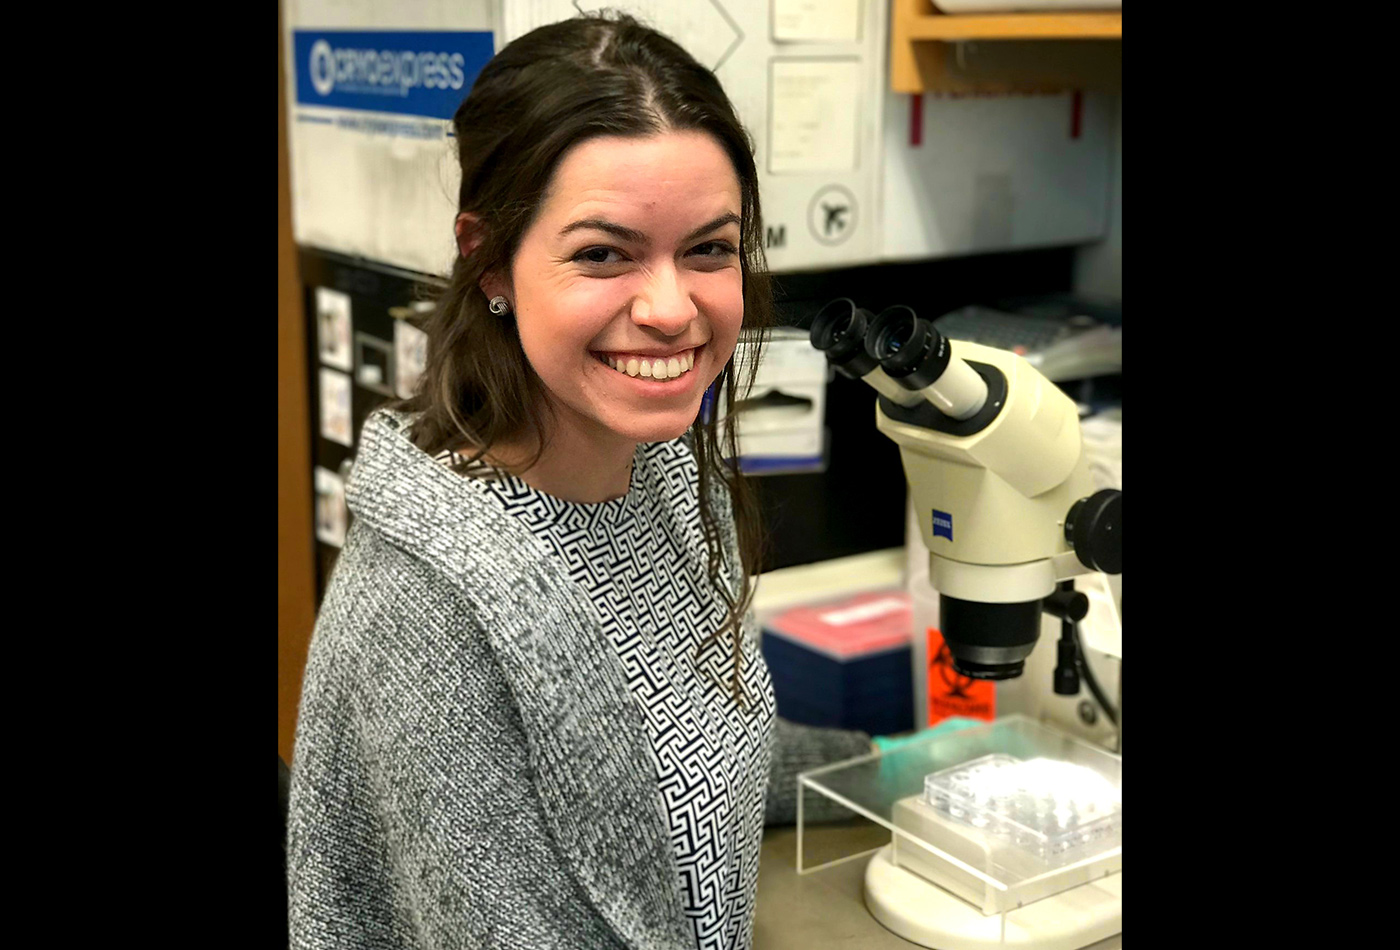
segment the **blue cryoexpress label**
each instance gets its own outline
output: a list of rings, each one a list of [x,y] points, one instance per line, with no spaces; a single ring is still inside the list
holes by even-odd
[[[383,32],[294,30],[295,86],[297,104],[451,119],[485,64],[494,54],[492,32]]]
[[[932,532],[934,539],[941,536],[946,538],[951,542],[953,538],[953,523],[951,514],[933,509],[932,514]]]

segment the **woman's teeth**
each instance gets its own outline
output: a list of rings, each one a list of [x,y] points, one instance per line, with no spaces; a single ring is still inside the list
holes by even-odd
[[[617,371],[635,377],[652,378],[662,380],[679,376],[693,368],[695,350],[691,349],[682,356],[665,359],[648,359],[603,357],[604,361]]]

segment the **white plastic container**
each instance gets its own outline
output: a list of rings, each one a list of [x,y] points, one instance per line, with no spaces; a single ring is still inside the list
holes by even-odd
[[[924,803],[949,819],[977,829],[1001,845],[1020,849],[1051,868],[1066,865],[1121,844],[1122,790],[1102,774],[1079,764],[1048,758],[1021,760],[1003,753],[996,753],[925,776]]]

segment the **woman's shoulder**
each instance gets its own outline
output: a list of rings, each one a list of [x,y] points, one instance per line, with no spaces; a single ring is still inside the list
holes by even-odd
[[[481,629],[480,609],[467,590],[452,581],[434,565],[391,542],[360,521],[352,525],[329,580],[317,618],[316,637],[335,642],[338,650],[359,653],[424,649],[435,643],[465,639]]]

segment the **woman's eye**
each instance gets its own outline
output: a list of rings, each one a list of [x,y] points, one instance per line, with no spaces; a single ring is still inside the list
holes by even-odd
[[[594,264],[600,264],[615,263],[613,261],[608,260],[608,255],[618,253],[614,249],[603,247],[587,248],[575,256],[574,260],[578,262],[584,262]]]
[[[700,252],[699,256],[706,257],[722,258],[735,254],[736,252],[732,245],[726,242],[714,241],[697,246],[694,250]]]
[[[573,261],[598,266],[621,263],[623,259],[622,253],[610,247],[593,247],[582,250],[574,256]],[[736,249],[726,241],[712,241],[698,245],[690,252],[693,256],[710,259],[722,260],[737,254]]]

